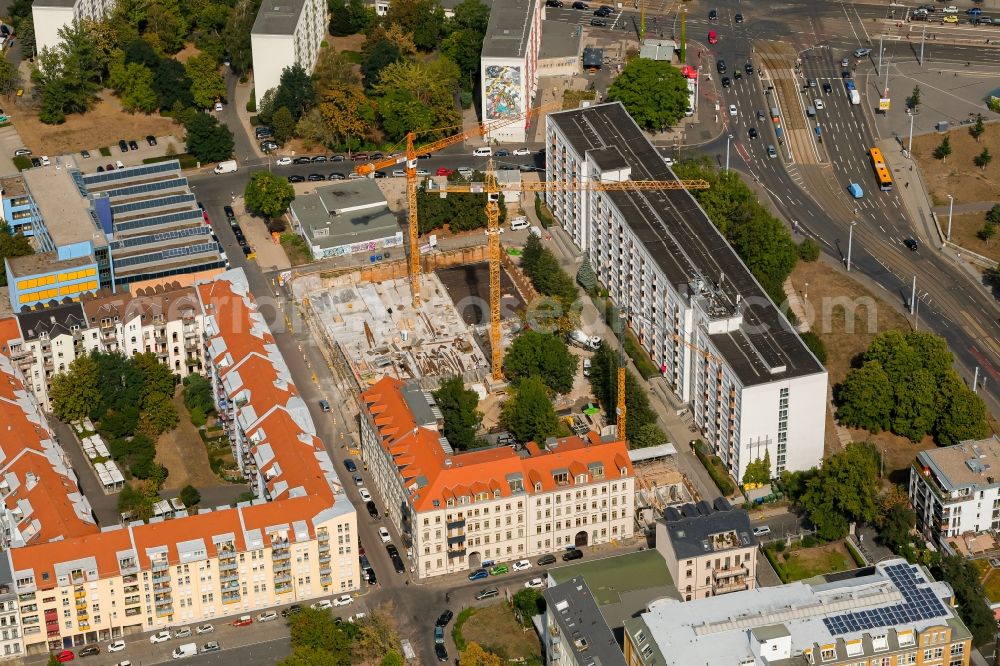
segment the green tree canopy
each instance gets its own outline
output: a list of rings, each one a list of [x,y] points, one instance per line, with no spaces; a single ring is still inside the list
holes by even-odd
[[[306,112],[316,104],[316,92],[313,80],[308,72],[298,63],[283,69],[273,100],[273,107],[275,111],[285,107],[290,113],[294,123]]]
[[[514,395],[508,398],[501,411],[500,422],[519,442],[525,443],[531,441],[543,444],[548,437],[557,435],[560,429],[559,421],[556,415],[543,382],[538,377],[529,377],[521,381]]]
[[[330,18],[329,29],[331,36],[345,36],[365,32],[376,20],[375,11],[370,7],[363,0],[329,0],[328,5]]]
[[[199,504],[201,500],[200,492],[193,485],[186,485],[180,490],[179,495],[180,500],[184,503],[186,507],[192,507]]]
[[[826,459],[818,470],[806,483],[805,493],[799,498],[799,503],[807,512],[810,520],[815,526],[819,537],[826,540],[840,539],[846,535],[850,521],[872,522],[878,514],[877,503],[878,461],[872,447],[863,443],[851,443],[844,449]]]
[[[638,427],[636,433],[629,438],[629,447],[635,449],[653,447],[666,443],[668,439],[666,435],[663,431],[656,423],[650,422],[646,422]]]
[[[382,69],[373,93],[380,99],[379,112],[383,128],[392,140],[402,139],[410,131],[420,132],[460,124],[461,117],[453,102],[460,73],[455,63],[445,56],[432,61],[399,61],[389,64]],[[427,136],[432,139],[433,132]]]
[[[185,71],[191,82],[191,92],[194,104],[200,109],[211,109],[216,101],[226,96],[226,86],[217,62],[210,54],[203,53],[189,59],[185,64]]]
[[[331,656],[333,664],[345,665],[350,663],[350,640],[343,628],[335,622],[329,611],[310,608],[305,608],[300,612],[288,617],[288,622],[291,644],[294,650],[304,649],[326,654]],[[303,662],[303,666],[311,662]]]
[[[277,218],[285,212],[295,196],[293,187],[283,178],[266,171],[257,171],[251,177],[245,189],[244,197],[247,209],[252,213],[268,219]]]
[[[4,221],[0,221],[0,262],[9,257],[11,258],[33,254],[34,250],[29,239],[21,233],[13,233],[9,225]],[[7,286],[6,271],[0,271],[0,286]]]
[[[56,47],[43,49],[38,55],[32,77],[36,93],[41,96],[41,110],[38,118],[46,123],[61,123],[67,113],[84,113],[96,102],[103,68],[91,35],[84,23],[75,20],[58,30],[60,41]]]
[[[271,116],[270,125],[273,131],[274,140],[279,144],[283,144],[294,136],[296,125],[296,121],[291,111],[287,107],[282,106]]]
[[[951,555],[939,558],[931,568],[931,573],[936,579],[948,582],[955,593],[955,604],[961,618],[971,632],[973,643],[978,646],[984,645],[993,640],[997,630],[996,621],[992,611],[985,601],[985,595],[978,570],[973,562],[957,555]]]
[[[689,99],[689,94],[685,77],[669,62],[636,57],[631,59],[609,88],[606,97],[607,101],[620,101],[638,125],[650,131],[661,131],[671,126],[684,115]]]
[[[126,64],[122,61],[113,63],[109,76],[109,84],[119,95],[123,109],[128,112],[133,113],[137,112],[150,113],[156,110],[159,99],[154,89],[154,74],[148,67],[139,63],[130,63]]]
[[[464,450],[477,445],[476,435],[481,423],[482,415],[477,409],[478,405],[478,396],[475,391],[466,389],[460,376],[452,376],[442,381],[438,390],[433,393],[436,402],[443,415],[444,424],[443,433],[453,447],[459,450]]]
[[[743,485],[755,484],[760,485],[768,483],[771,479],[771,464],[769,451],[765,450],[764,458],[758,458],[748,464],[745,470],[742,481]]]
[[[66,372],[55,375],[52,379],[50,394],[53,411],[60,420],[71,423],[90,416],[93,405],[100,403],[101,389],[99,367],[97,362],[92,356],[79,356],[72,362]]]
[[[280,666],[346,666],[350,664],[350,660],[349,655],[338,655],[311,647],[294,647],[292,653],[280,662]]]
[[[188,152],[194,155],[200,162],[218,162],[231,158],[234,146],[234,139],[232,131],[226,125],[221,125],[215,117],[205,113],[196,113],[186,125],[187,133],[186,143]]]
[[[542,333],[532,330],[526,330],[516,337],[507,350],[504,359],[504,374],[516,385],[526,377],[539,377],[550,390],[559,393],[568,393],[572,387],[580,359],[569,352],[567,345],[562,337],[551,333]]]
[[[396,24],[412,35],[414,44],[423,51],[430,51],[438,46],[442,29],[445,24],[444,11],[437,0],[394,0],[390,5],[385,21],[390,24]]]
[[[378,82],[382,71],[389,65],[403,60],[403,54],[397,45],[389,39],[381,39],[373,45],[361,65],[364,86],[366,90],[371,90]]]
[[[229,55],[232,69],[238,74],[242,75],[249,71],[252,65],[251,34],[261,0],[236,0],[233,10],[230,14],[221,35],[224,48]]]

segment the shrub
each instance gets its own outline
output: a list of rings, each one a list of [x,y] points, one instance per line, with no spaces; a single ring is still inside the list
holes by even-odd
[[[817,334],[811,331],[807,331],[800,333],[800,336],[808,347],[821,363],[825,364],[827,361],[827,352],[824,344]]]
[[[467,109],[471,108],[474,98],[472,92],[463,91],[460,95],[460,104],[462,109]]]
[[[13,163],[16,168],[21,171],[31,168],[32,164],[30,158],[26,156],[14,156],[13,159]]]
[[[99,149],[99,153],[104,157],[109,157],[111,156],[111,152],[109,147],[102,147]]]
[[[800,259],[807,262],[813,262],[819,259],[820,253],[820,245],[810,238],[808,238],[798,245],[797,251]]]
[[[817,546],[817,539],[812,535],[806,535],[802,540],[802,546],[805,548],[811,548]]]
[[[721,461],[718,457],[711,453],[707,445],[702,440],[698,440],[695,445],[695,450],[696,454],[723,495],[727,496],[731,495],[735,492],[735,488],[727,472],[724,468]]]
[[[246,108],[247,112],[254,113],[257,111],[254,89],[251,89],[250,96],[246,104]]]
[[[778,552],[782,552],[785,548],[785,542],[783,541],[778,541],[773,544],[773,549]]]
[[[179,496],[181,500],[185,505],[187,507],[191,507],[199,504],[201,499],[200,493],[195,487],[188,485],[180,490]]]

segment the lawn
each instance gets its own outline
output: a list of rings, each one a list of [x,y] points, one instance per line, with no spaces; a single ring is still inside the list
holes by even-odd
[[[783,582],[788,583],[811,578],[819,575],[844,571],[856,568],[856,564],[843,542],[835,542],[808,548],[795,547],[778,553],[772,548],[768,548],[769,558]]]
[[[996,236],[988,241],[978,239],[977,232],[984,227],[986,211],[978,212],[957,214],[953,214],[951,241],[956,244],[971,251],[984,256],[1000,263],[1000,235]],[[943,236],[947,233],[948,223],[948,214],[938,214],[938,220]]]
[[[286,232],[281,234],[280,241],[291,266],[297,266],[307,264],[313,261],[309,248],[302,237],[293,232]]]
[[[599,605],[619,603],[621,594],[638,590],[671,586],[672,582],[663,557],[654,548],[630,554],[593,560],[549,569],[548,573],[559,583],[578,576],[583,576]]]
[[[505,657],[510,660],[530,660],[541,655],[541,647],[536,631],[532,628],[524,628],[517,621],[512,610],[505,601],[493,605],[478,609],[461,625],[461,633],[466,643],[476,642],[485,649]]]
[[[984,591],[990,603],[993,604],[1000,603],[1000,571],[992,566],[987,559],[973,560],[973,563],[980,572]]]
[[[986,147],[994,157],[1000,154],[1000,124],[987,122],[985,131],[978,143],[969,133],[969,125],[958,126],[949,132],[952,153],[944,162],[933,157],[933,152],[941,143],[943,135],[936,132],[914,137],[913,154],[919,165],[924,183],[932,199],[942,205],[947,202],[947,194],[956,194],[959,203],[983,201],[997,202],[1000,196],[1000,160],[994,159],[984,171],[975,165],[973,159]]]

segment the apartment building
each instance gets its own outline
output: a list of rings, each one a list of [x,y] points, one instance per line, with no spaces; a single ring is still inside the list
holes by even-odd
[[[758,543],[753,533],[747,513],[741,509],[715,510],[704,500],[697,504],[687,504],[679,509],[670,507],[665,511],[664,519],[656,522],[656,548],[663,556],[672,580],[682,598],[687,601],[752,589],[756,586],[756,559]]]
[[[56,374],[64,372],[77,357],[94,352],[118,352],[130,357],[134,353],[152,353],[175,374],[182,378],[202,368],[203,322],[202,309],[194,288],[173,284],[139,289],[135,295],[99,293],[81,300],[26,310],[15,315],[19,337],[6,341],[10,346],[10,356],[23,373],[35,398],[44,409],[51,410],[50,392],[51,380]]]
[[[683,603],[660,604],[638,617],[625,620],[623,653],[628,666],[660,666],[700,664],[737,664],[741,666],[799,666],[810,664],[827,666],[892,665],[967,666],[970,662],[971,634],[958,615],[950,585],[935,581],[923,567],[892,558],[871,567],[775,587],[766,587]]]
[[[0,660],[6,660],[16,658],[23,654],[23,645],[17,599],[13,591],[13,581],[9,563],[4,559],[0,557]]]
[[[606,191],[573,188],[546,192],[546,201],[555,217],[590,260],[596,274],[677,396],[689,406],[695,423],[735,479],[740,479],[749,463],[770,456],[772,476],[817,465],[822,459],[827,386],[827,373],[691,195],[686,190]],[[619,102],[548,114],[546,130],[546,168],[549,181],[584,182],[643,180],[676,181],[657,150]]]
[[[19,174],[17,175],[0,177],[0,207],[3,219],[14,233],[21,233],[30,238],[34,233],[35,212],[25,186],[24,178]]]
[[[605,620],[586,582],[583,577],[577,577],[545,589],[542,594],[546,602],[541,628],[546,666],[626,666],[622,651],[612,631]]]
[[[916,528],[929,540],[943,547],[951,537],[1000,530],[1000,471],[1000,438],[994,436],[983,440],[967,440],[952,446],[920,452],[910,470],[909,498],[917,517]]]
[[[99,21],[111,14],[117,4],[115,0],[38,0],[32,4],[32,15],[35,28],[35,52],[39,53],[45,48],[55,48],[61,40],[58,34],[59,30],[75,21],[90,20]]]
[[[510,0],[493,4],[481,53],[481,106],[485,123],[519,116],[527,112],[531,105],[537,90],[538,72],[538,57],[542,34],[543,0]],[[503,142],[524,142],[527,138],[527,129],[534,121],[529,119],[496,128],[489,133],[488,139]]]
[[[326,33],[327,21],[327,3],[323,0],[263,0],[251,31],[251,46],[253,59],[254,91],[258,108],[264,94],[279,85],[282,72],[293,65],[301,65],[307,73],[311,73],[318,59],[320,47]]]
[[[441,432],[441,414],[429,392],[387,376],[362,393],[361,453],[382,494],[388,517],[412,545],[411,555],[418,577],[428,577],[478,568],[484,560],[510,561],[574,547],[583,547],[632,537],[634,529],[634,477],[625,442],[603,439],[595,433],[528,444],[517,449],[507,446],[456,453]]]
[[[242,270],[235,270],[196,288],[206,330],[205,361],[215,382],[220,413],[230,416],[231,435],[247,442],[245,453],[255,464],[246,470],[259,497],[234,508],[201,509],[196,515],[98,528],[59,445],[50,437],[44,418],[15,365],[4,356],[0,361],[0,416],[16,433],[1,443],[6,467],[0,486],[5,508],[1,522],[10,544],[3,554],[11,569],[26,653],[33,654],[113,639],[131,633],[185,624],[358,589],[357,519],[308,413],[296,402],[293,384],[284,389],[293,397],[279,405],[271,388],[283,362],[252,297]],[[276,374],[247,373],[239,393],[226,393],[226,380],[248,356],[272,360]]]

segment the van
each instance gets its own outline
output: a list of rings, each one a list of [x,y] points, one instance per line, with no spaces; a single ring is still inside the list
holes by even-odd
[[[214,174],[223,174],[235,172],[239,169],[236,160],[228,160],[219,163],[214,169]]]
[[[521,230],[529,228],[531,226],[526,218],[514,218],[510,223],[510,227],[511,231]]]
[[[115,165],[117,170],[118,169],[123,169],[126,167],[125,166],[121,160],[116,160]]]
[[[181,659],[197,655],[197,645],[194,643],[187,643],[177,647],[171,654],[171,659]]]
[[[529,233],[534,235],[540,239],[544,236],[542,233],[541,228],[536,225],[529,228]]]
[[[492,148],[488,146],[486,147],[480,147],[475,149],[473,155],[478,157],[487,156],[492,156]]]

